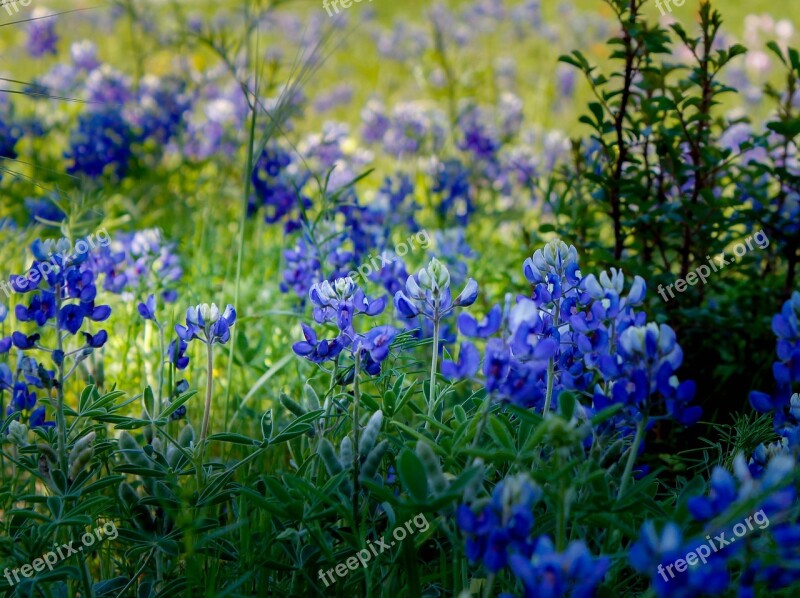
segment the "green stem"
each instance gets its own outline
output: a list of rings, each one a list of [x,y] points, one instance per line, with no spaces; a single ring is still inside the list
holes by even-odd
[[[543,412],[543,416],[547,415],[550,409],[553,394],[555,371],[555,361],[554,357],[551,357],[548,362],[547,379],[547,385],[545,401]],[[560,313],[560,305],[556,302],[554,316],[554,326],[558,328]]]
[[[247,207],[251,192],[251,178],[254,166],[255,140],[255,134],[257,119],[257,99],[254,93],[253,104],[251,108],[247,154],[247,169],[245,173],[244,190],[242,205],[242,213],[239,225],[239,235],[236,268],[236,275],[234,287],[234,306],[239,306],[242,265],[245,241],[245,231],[247,220]],[[231,391],[233,387],[232,380],[234,358],[234,349],[236,345],[236,338],[238,327],[234,327],[231,333],[227,373],[227,384],[225,398],[225,430],[228,430],[228,415]],[[247,47],[247,63],[249,66],[251,49],[248,42]]]
[[[330,381],[329,387],[326,396],[326,409],[325,418],[322,424],[321,436],[324,436],[327,430],[332,427],[330,423],[330,420],[332,416],[333,402],[334,392],[339,365],[339,356],[337,356],[334,362],[334,366]]]
[[[642,418],[638,425],[633,443],[630,448],[630,451],[620,485],[617,500],[619,500],[623,494],[629,482],[638,453],[639,447],[643,439],[648,418],[647,414],[643,413]]]
[[[165,368],[164,363],[165,358],[164,335],[163,327],[160,323],[156,322],[156,324],[159,330],[160,352],[160,370],[159,375],[158,398],[158,413],[160,414],[163,410],[162,398],[163,394],[164,372]]]
[[[59,442],[59,467],[66,478],[69,474],[67,466],[68,462],[67,455],[67,430],[66,421],[64,413],[64,366],[63,361],[57,365],[58,372],[57,405],[56,414]],[[58,351],[63,355],[63,340],[58,319],[56,317],[55,327]],[[60,313],[62,304],[61,295],[61,288],[57,285],[55,292],[57,304],[57,313]]]
[[[432,419],[434,414],[435,394],[435,384],[438,361],[438,352],[440,328],[439,313],[439,298],[435,296],[434,301],[433,334],[433,345],[430,382],[428,410],[428,417]],[[428,428],[428,421],[424,427]]]
[[[207,344],[207,380],[205,404],[201,430],[200,443],[201,458],[199,464],[202,468],[202,458],[204,454],[206,442],[208,434],[209,421],[211,406],[213,386],[213,346],[209,341]]]
[[[358,539],[359,535],[359,498],[360,486],[359,481],[360,465],[359,442],[359,418],[360,396],[359,378],[360,368],[360,349],[355,355],[354,378],[354,395],[353,418],[354,444],[353,453],[354,457],[353,466],[353,486],[354,490],[353,499],[353,524],[356,538]]]

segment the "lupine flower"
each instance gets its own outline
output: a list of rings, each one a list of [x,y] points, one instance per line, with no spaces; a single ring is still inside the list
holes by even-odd
[[[466,504],[460,505],[455,516],[459,527],[467,536],[465,552],[469,561],[483,564],[490,573],[495,573],[507,566],[509,556],[517,554],[529,559],[533,552],[534,545],[530,537],[534,521],[532,512],[533,506],[540,498],[540,491],[525,475],[507,478],[496,486],[489,501],[479,506],[478,511]]]
[[[450,381],[471,378],[477,373],[480,365],[480,355],[476,347],[472,343],[466,342],[462,342],[458,360],[455,364],[453,361],[443,360],[441,367],[441,374]]]
[[[675,596],[697,596],[707,593],[721,594],[729,585],[729,577],[725,565],[725,556],[714,552],[702,567],[692,567],[671,577],[666,573],[665,565],[682,558],[697,545],[690,542],[684,542],[681,532],[676,524],[668,522],[659,535],[652,521],[647,521],[641,528],[639,540],[630,547],[629,560],[633,568],[640,573],[650,577],[651,585],[659,598],[665,598]]]
[[[137,308],[139,313],[145,320],[149,320],[156,321],[156,303],[155,296],[151,294],[147,298],[145,302],[138,304]]]
[[[189,365],[189,357],[185,354],[188,348],[187,342],[179,338],[174,340],[169,345],[166,354],[166,361],[174,364],[177,370],[183,370]]]
[[[28,23],[26,47],[31,57],[39,58],[48,54],[54,55],[58,52],[56,46],[59,38],[55,30],[55,20],[52,12],[42,8],[38,7],[32,12],[31,19]]]
[[[450,291],[450,277],[449,270],[434,257],[427,267],[420,270],[416,277],[411,276],[407,279],[405,292],[399,291],[395,294],[394,303],[397,310],[402,317],[411,318],[421,315],[431,319],[435,316],[434,311],[438,310],[438,317],[442,317],[457,307],[468,307],[476,301],[478,293],[478,284],[470,278],[461,293],[455,300],[451,300]]]
[[[35,392],[29,392],[27,385],[22,382],[18,382],[14,385],[11,402],[7,408],[6,415],[13,416],[15,420],[20,421],[32,428],[39,427],[53,427],[56,423],[45,421],[46,414],[44,406],[36,407],[37,399]]]
[[[603,580],[611,564],[609,557],[595,558],[583,541],[572,541],[563,553],[556,552],[553,542],[545,535],[537,540],[532,556],[528,558],[520,554],[512,554],[509,558],[509,567],[523,585],[525,598],[537,598],[545,596],[554,598],[565,597],[582,597],[589,598],[595,595],[596,586]]]
[[[130,145],[132,136],[129,126],[117,110],[84,112],[79,118],[78,128],[70,135],[70,147],[64,157],[72,162],[67,169],[70,174],[84,174],[95,179],[103,174],[108,166],[112,166],[109,170],[119,177],[125,176],[132,153]]]
[[[313,284],[308,296],[314,306],[314,318],[317,323],[328,323],[335,324],[339,330],[339,335],[333,339],[318,340],[316,332],[305,324],[301,324],[305,340],[294,344],[293,349],[295,353],[315,363],[321,363],[335,359],[347,348],[351,348],[353,355],[359,354],[362,358],[363,370],[370,375],[380,374],[381,363],[389,356],[389,347],[398,333],[396,329],[390,326],[378,326],[363,334],[356,332],[352,321],[357,314],[373,318],[384,311],[386,303],[385,298],[370,300],[349,276],[335,279],[333,284],[327,281]]]
[[[265,221],[270,224],[285,220],[285,229],[287,233],[299,228],[300,224],[298,209],[299,201],[306,210],[311,207],[310,199],[298,193],[309,177],[298,172],[296,167],[290,168],[293,164],[293,156],[275,144],[265,148],[257,161],[251,177],[254,194],[248,201],[248,214],[251,215],[263,208]]]
[[[759,412],[767,412],[775,410],[782,410],[789,405],[792,393],[792,387],[800,381],[800,292],[795,291],[782,307],[781,312],[773,317],[772,328],[777,338],[776,352],[779,360],[773,364],[773,374],[777,384],[777,388],[771,395],[758,391],[752,391],[750,395],[751,405]]]
[[[317,336],[313,329],[306,325],[301,323],[305,341],[296,342],[293,346],[293,351],[298,355],[318,364],[327,361],[335,359],[341,352],[344,348],[344,344],[339,338],[333,339],[325,339],[318,341]]]
[[[200,304],[194,307],[188,307],[186,314],[186,325],[175,324],[175,330],[180,340],[187,342],[196,339],[207,345],[224,344],[230,339],[230,328],[234,325],[236,318],[236,312],[232,305],[227,305],[222,315],[215,303],[211,304]]]
[[[85,39],[79,42],[74,42],[70,47],[70,55],[75,67],[87,71],[91,71],[98,67],[100,63],[97,59],[97,49],[95,44],[91,40]]]

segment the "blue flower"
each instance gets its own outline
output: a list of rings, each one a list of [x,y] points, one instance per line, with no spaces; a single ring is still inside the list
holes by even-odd
[[[139,313],[145,320],[149,320],[156,321],[156,300],[154,295],[150,294],[147,298],[145,302],[139,303],[137,307]]]
[[[166,352],[167,356],[166,359],[169,363],[173,363],[178,370],[183,370],[189,365],[189,357],[185,354],[188,348],[187,342],[181,339],[174,339],[169,345]]]
[[[46,9],[36,8],[32,14],[33,19],[29,21],[27,30],[28,36],[26,42],[26,47],[31,57],[35,58],[39,58],[48,54],[54,55],[58,52],[56,46],[59,38],[55,30],[55,15]]]
[[[800,383],[800,292],[795,291],[782,307],[781,312],[773,317],[772,324],[772,329],[777,338],[776,351],[778,359],[773,365],[773,375],[777,383],[775,391],[771,394],[753,390],[750,395],[750,401],[753,408],[762,413],[778,410],[783,410],[789,406],[794,384]]]
[[[720,466],[716,466],[712,473],[710,484],[711,489],[709,497],[692,497],[686,504],[694,518],[703,521],[711,519],[723,512],[737,499],[737,492],[733,477],[730,473]]]
[[[480,355],[476,347],[471,343],[466,341],[461,344],[461,348],[457,364],[448,360],[443,361],[441,367],[441,374],[450,381],[471,378],[477,373],[480,365]]]
[[[506,478],[496,486],[489,501],[481,507],[477,513],[467,505],[461,505],[457,512],[457,524],[468,537],[466,544],[466,555],[471,562],[482,562],[490,573],[495,573],[506,566],[510,555],[520,554],[528,559],[534,550],[530,536],[534,523],[532,509],[540,497],[539,489],[524,475],[520,475]]]
[[[34,333],[33,335],[27,336],[20,332],[16,331],[13,332],[11,337],[13,345],[19,349],[24,350],[35,348],[36,344],[40,337],[39,333]]]
[[[499,331],[502,321],[502,308],[499,304],[495,304],[490,310],[484,319],[479,323],[470,315],[466,312],[460,313],[457,321],[459,331],[463,334],[470,337],[487,338]]]
[[[338,338],[329,340],[325,339],[318,341],[317,336],[313,329],[305,324],[301,324],[305,340],[295,343],[292,348],[296,354],[318,364],[326,361],[333,360],[340,354],[345,345]]]
[[[54,422],[45,421],[46,414],[44,405],[35,409],[37,398],[35,392],[29,392],[25,383],[17,382],[13,388],[12,398],[6,412],[7,416],[13,416],[17,420],[27,424],[32,428],[37,427],[54,427]]]
[[[128,170],[128,164],[132,154],[131,146],[132,134],[129,127],[117,108],[104,110],[86,112],[79,117],[78,128],[71,133],[69,142],[70,146],[64,157],[71,161],[66,171],[71,174],[83,174],[92,178],[100,177],[107,169],[118,177],[124,177]]]
[[[209,304],[200,304],[194,307],[188,307],[186,314],[186,326],[176,324],[175,330],[181,340],[188,342],[196,338],[205,344],[226,344],[230,337],[230,328],[234,325],[236,318],[236,312],[232,305],[228,304],[221,315],[215,303]]]
[[[67,304],[62,307],[59,313],[59,326],[74,335],[79,331],[87,314],[85,308],[80,304]]]
[[[596,586],[602,582],[610,566],[610,561],[607,557],[595,558],[582,541],[572,541],[563,553],[557,553],[551,540],[545,535],[538,539],[532,557],[528,559],[519,554],[511,555],[509,559],[510,568],[523,585],[525,598],[557,598],[569,596],[576,598],[590,598],[595,595]]]
[[[384,361],[388,355],[390,346],[392,342],[398,333],[396,328],[389,326],[379,326],[374,328],[365,334],[356,341],[356,350],[360,349],[368,353],[371,360],[377,363]]]

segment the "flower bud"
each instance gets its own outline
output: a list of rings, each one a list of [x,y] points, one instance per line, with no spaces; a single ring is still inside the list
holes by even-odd
[[[8,428],[8,437],[14,444],[20,447],[23,447],[27,445],[27,435],[28,429],[26,425],[16,421],[11,421]]]
[[[340,299],[347,299],[352,296],[356,289],[356,285],[350,277],[343,277],[335,280],[334,284],[335,292]]]
[[[422,288],[429,290],[436,293],[448,288],[450,283],[450,275],[447,267],[433,257],[427,268],[423,268],[418,274],[419,284]]]

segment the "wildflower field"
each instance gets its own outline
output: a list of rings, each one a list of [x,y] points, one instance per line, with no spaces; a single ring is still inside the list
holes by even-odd
[[[1,0],[0,5],[0,594],[27,598],[278,597],[792,597],[800,595],[800,151],[800,12],[794,0],[756,2],[687,0],[486,0],[390,3],[386,0],[111,0]]]

